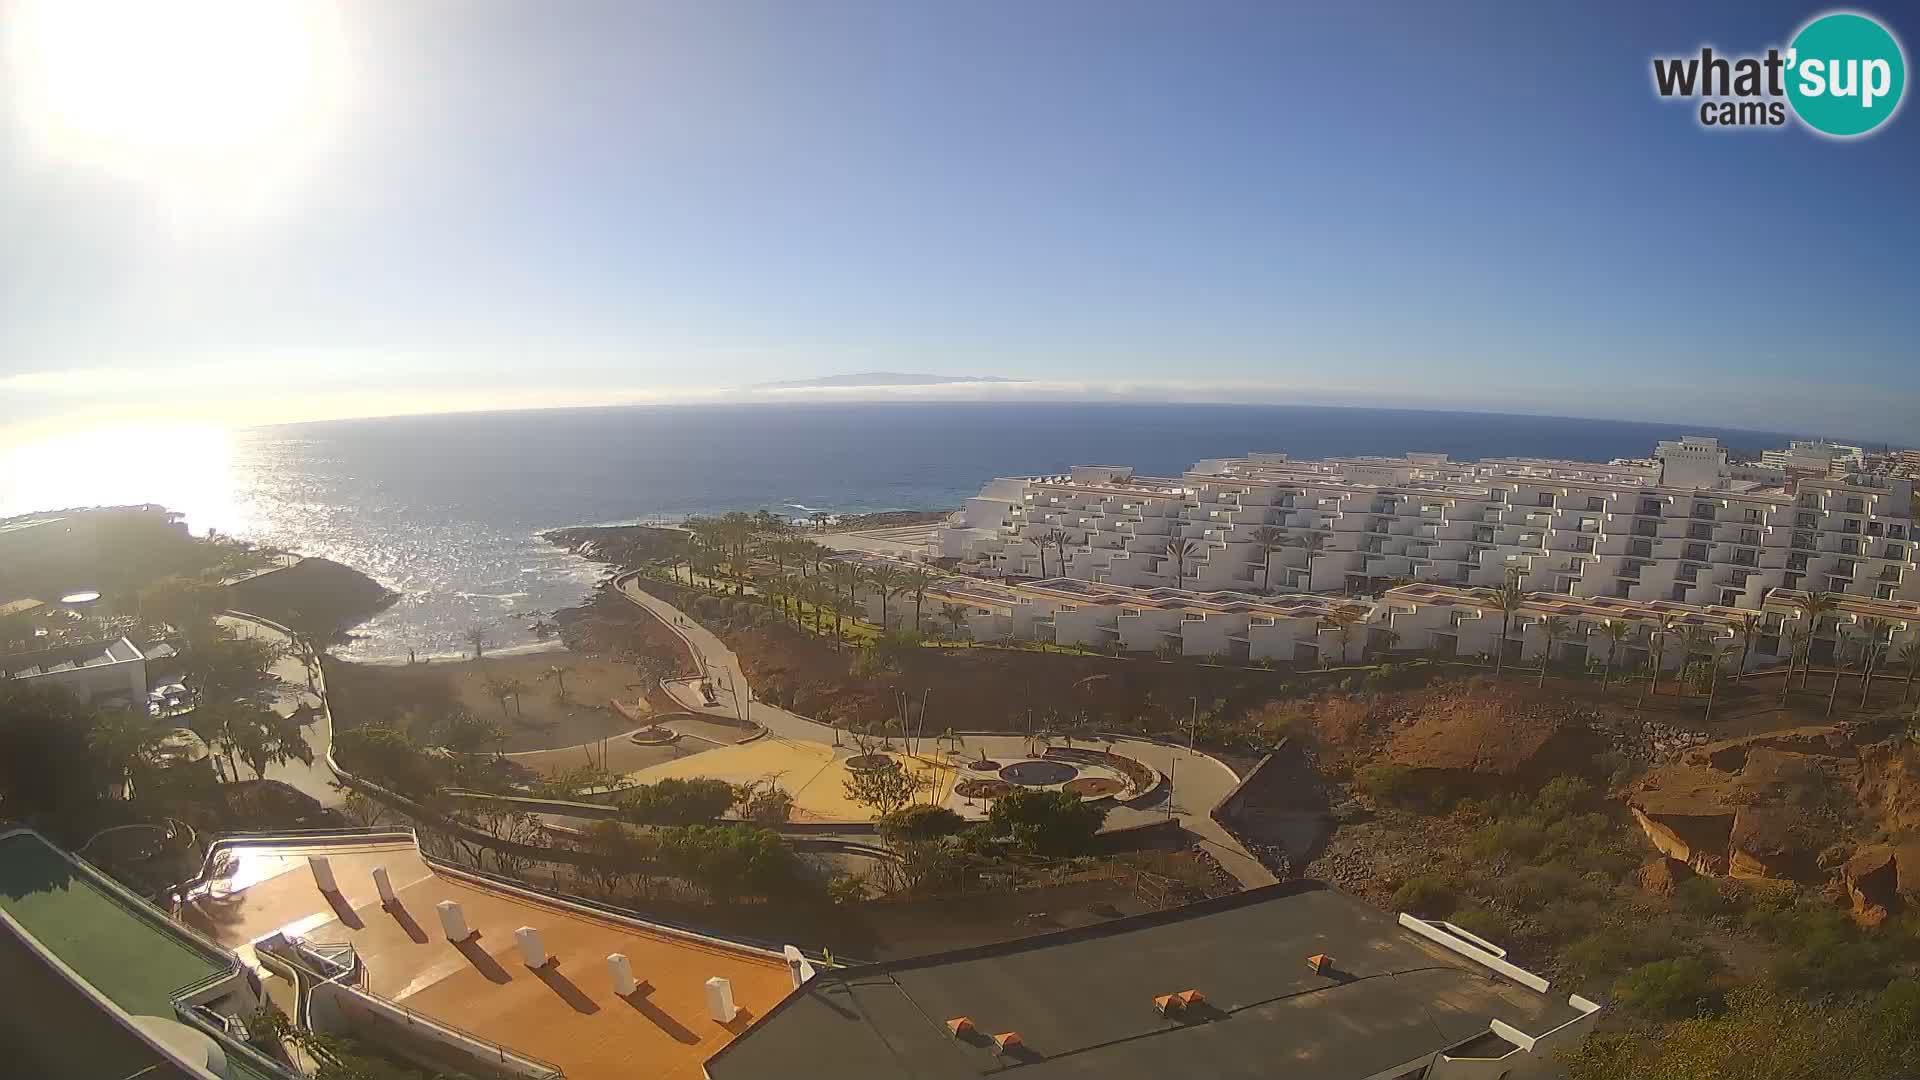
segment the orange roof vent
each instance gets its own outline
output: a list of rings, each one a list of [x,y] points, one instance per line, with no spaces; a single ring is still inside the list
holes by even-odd
[[[1207,1003],[1204,995],[1196,989],[1186,989],[1175,995],[1185,1008],[1191,1008]]]
[[[1024,1042],[1018,1031],[1009,1031],[992,1036],[994,1042],[998,1051],[1003,1054],[1016,1050],[1024,1046]]]
[[[1169,994],[1157,996],[1153,999],[1157,1011],[1164,1016],[1180,1011],[1184,1007],[1184,1003],[1180,1000],[1178,996]]]
[[[1325,974],[1332,966],[1332,958],[1325,954],[1314,954],[1307,958],[1308,967],[1316,974]]]
[[[969,1017],[961,1016],[947,1020],[946,1024],[951,1035],[957,1037],[971,1034],[977,1029],[974,1023]]]

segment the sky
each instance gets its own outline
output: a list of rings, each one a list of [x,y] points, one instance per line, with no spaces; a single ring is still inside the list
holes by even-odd
[[[1873,137],[1841,143],[1802,130],[1710,131],[1652,90],[1651,57],[1783,45],[1821,6],[1748,2],[1719,4],[931,2],[413,0],[275,8],[271,0],[182,0],[114,11],[108,0],[0,0],[0,444],[153,416],[251,423],[423,411],[725,397],[750,383],[873,370],[983,374],[1029,380],[945,394],[1383,404],[1682,421],[1920,443],[1918,115],[1909,107]],[[1885,4],[1876,13],[1914,48],[1920,16]]]

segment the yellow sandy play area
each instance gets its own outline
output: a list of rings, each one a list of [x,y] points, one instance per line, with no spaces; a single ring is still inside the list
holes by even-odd
[[[638,783],[651,783],[671,777],[689,779],[703,776],[740,784],[771,777],[795,797],[794,820],[867,821],[874,816],[870,810],[846,799],[843,782],[848,774],[842,756],[826,745],[786,741],[770,737],[747,743],[710,750],[628,774]],[[915,773],[926,778],[932,789],[919,797],[939,805],[948,802],[956,779],[957,767],[945,759],[893,754]]]

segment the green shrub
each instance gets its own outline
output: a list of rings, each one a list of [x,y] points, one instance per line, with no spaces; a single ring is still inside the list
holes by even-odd
[[[1422,875],[1407,880],[1396,891],[1391,902],[1392,909],[1428,919],[1445,919],[1459,905],[1459,897],[1447,881],[1436,875]]]
[[[1649,962],[1636,968],[1615,982],[1613,992],[1617,1003],[1653,1018],[1672,1020],[1682,1019],[1718,1010],[1721,998],[1713,965],[1701,957],[1677,957]]]
[[[882,817],[878,823],[881,834],[891,843],[936,839],[957,833],[966,828],[967,822],[957,813],[945,807],[918,804],[895,811]]]
[[[1473,853],[1485,859],[1505,854],[1526,858],[1537,857],[1546,847],[1546,829],[1539,823],[1530,818],[1514,818],[1489,822],[1474,832],[1469,845]]]
[[[1593,792],[1590,784],[1577,776],[1561,776],[1548,781],[1535,796],[1534,805],[1537,813],[1551,822],[1573,813],[1589,802]]]
[[[1426,792],[1411,770],[1401,766],[1386,764],[1374,764],[1361,769],[1355,779],[1355,784],[1361,791],[1382,804],[1404,806],[1418,805]]]
[[[1062,791],[1018,791],[995,800],[986,822],[993,836],[1007,838],[1019,849],[1038,854],[1060,856],[1086,854],[1106,815],[1105,808],[1092,805]]]
[[[1478,905],[1471,904],[1459,907],[1447,918],[1448,922],[1495,945],[1501,945],[1513,939],[1512,929],[1505,918],[1491,909]]]
[[[725,781],[709,778],[667,778],[656,783],[638,786],[619,793],[617,802],[627,820],[639,824],[672,825],[693,825],[717,821],[735,805],[736,790]]]
[[[1496,890],[1501,899],[1522,912],[1533,912],[1556,900],[1572,898],[1591,897],[1595,888],[1570,868],[1557,864],[1519,867],[1496,883]]]
[[[1682,912],[1702,918],[1710,918],[1728,914],[1733,908],[1716,879],[1696,875],[1683,881],[1675,888],[1673,899],[1675,907]]]

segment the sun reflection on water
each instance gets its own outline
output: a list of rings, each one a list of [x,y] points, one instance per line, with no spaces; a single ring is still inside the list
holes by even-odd
[[[250,524],[235,475],[235,442],[246,435],[220,426],[159,424],[109,427],[0,448],[0,517],[40,511],[90,506],[159,503],[186,515],[191,529],[200,534],[210,528],[225,532],[246,532]]]

